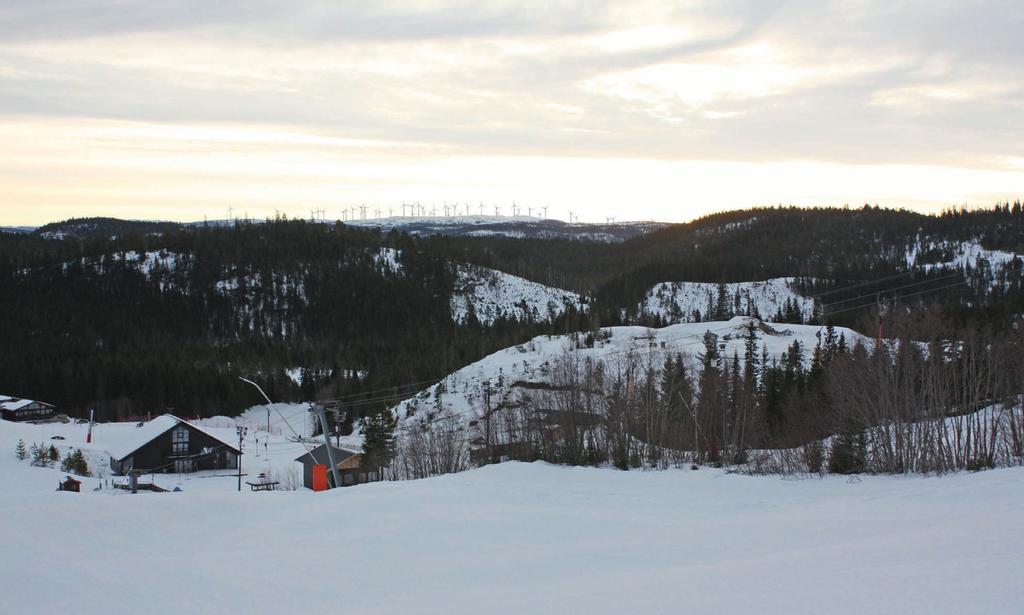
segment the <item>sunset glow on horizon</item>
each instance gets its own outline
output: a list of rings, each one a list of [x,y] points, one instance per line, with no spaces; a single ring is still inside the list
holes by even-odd
[[[718,210],[777,204],[831,206],[874,204],[932,212],[959,205],[983,206],[1024,197],[1024,148],[1017,133],[1024,124],[1024,52],[1016,38],[1024,23],[1024,7],[1013,2],[732,2],[540,4],[536,3],[240,2],[209,3],[35,2],[16,0],[0,12],[0,225],[36,225],[71,217],[98,216],[186,221],[235,215],[307,217],[314,207],[333,219],[355,204],[397,212],[403,202],[501,205],[550,206],[549,216],[566,219],[570,209],[583,221],[642,219],[684,221]]]

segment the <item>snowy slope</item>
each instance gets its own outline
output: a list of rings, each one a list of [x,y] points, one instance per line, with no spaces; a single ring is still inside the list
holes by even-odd
[[[452,318],[457,322],[465,322],[471,310],[482,324],[490,324],[500,317],[537,321],[549,320],[562,314],[568,305],[580,311],[587,308],[587,300],[579,294],[534,282],[496,270],[470,265],[458,265],[456,271],[457,279],[451,302]]]
[[[990,291],[997,288],[1007,289],[1010,285],[1010,276],[1020,276],[1022,255],[1010,252],[984,249],[978,240],[973,241],[953,242],[920,241],[911,249],[907,251],[906,260],[908,266],[917,267],[925,271],[960,272],[973,275],[975,281]]]
[[[723,355],[730,358],[735,353],[742,357],[744,352],[744,333],[749,317],[737,317],[728,321],[678,324],[658,329],[639,327],[611,327],[602,330],[608,339],[598,339],[588,348],[582,335],[540,336],[526,343],[496,352],[451,374],[442,381],[397,405],[395,409],[400,421],[409,428],[424,422],[434,422],[449,417],[464,425],[480,417],[483,411],[485,390],[489,385],[494,403],[509,400],[520,391],[522,383],[548,383],[554,364],[568,353],[577,357],[614,362],[632,353],[646,358],[650,352],[657,366],[664,362],[666,354],[683,353],[691,362],[691,368],[697,369],[697,354],[703,350],[703,337],[706,331],[712,331],[724,345]],[[803,345],[805,363],[809,366],[812,348],[817,344],[819,326],[763,323],[758,323],[758,348],[764,347],[770,356],[778,357],[797,340]],[[872,341],[849,329],[837,327],[836,334],[844,336],[850,347],[859,342],[869,345]]]
[[[929,242],[925,244],[920,243],[908,252],[906,257],[908,266],[919,266],[925,270],[955,268],[976,267],[983,262],[993,269],[1003,268],[1015,259],[1022,256],[1011,252],[984,249],[978,241],[956,243],[944,242]],[[919,262],[924,254],[945,254],[952,258],[939,262]]]
[[[709,306],[714,304],[718,295],[718,285],[713,283],[691,282],[665,282],[656,285],[648,291],[640,307],[644,314],[657,316],[667,322],[692,322],[697,311],[706,319]],[[738,292],[740,299],[740,312],[770,319],[789,301],[797,304],[806,321],[813,315],[814,305],[813,299],[800,295],[793,287],[794,277],[784,278],[775,278],[763,281],[732,283],[725,285],[730,307],[734,308],[734,298]]]
[[[233,479],[195,479],[180,493],[54,492],[59,472],[31,467],[12,458],[12,432],[31,428],[0,421],[0,470],[5,478],[0,494],[0,579],[0,612],[102,614],[225,613],[313,613],[325,612],[455,614],[589,613],[703,613],[757,615],[900,613],[904,614],[1017,613],[1024,596],[1018,573],[1024,565],[1024,534],[1018,530],[1024,505],[1024,470],[1017,468],[939,478],[865,477],[854,483],[843,477],[796,481],[725,474],[719,470],[640,472],[511,463],[420,481],[372,484],[327,492],[236,492]],[[323,570],[336,571],[325,586]]]

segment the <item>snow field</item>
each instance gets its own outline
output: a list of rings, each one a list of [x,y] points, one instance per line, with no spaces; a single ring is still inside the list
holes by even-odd
[[[711,612],[723,614],[1016,613],[1024,594],[1018,575],[1024,560],[1024,538],[1018,523],[1024,508],[1024,470],[1012,469],[940,478],[865,477],[857,483],[838,478],[792,481],[724,474],[717,470],[634,472],[507,463],[455,475],[398,483],[379,483],[328,492],[186,492],[102,497],[92,492],[73,494],[26,488],[0,490],[1,573],[12,590],[0,592],[1,612],[149,613],[186,612],[309,613],[343,609],[365,613],[656,613]]]

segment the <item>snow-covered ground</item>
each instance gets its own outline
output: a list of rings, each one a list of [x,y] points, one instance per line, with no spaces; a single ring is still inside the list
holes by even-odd
[[[465,322],[471,310],[475,313],[477,319],[484,324],[490,324],[500,317],[509,317],[521,320],[546,321],[561,315],[568,305],[580,310],[586,309],[587,300],[577,293],[544,285],[493,269],[470,265],[457,265],[456,284],[451,300],[452,318],[457,322]]]
[[[181,493],[135,494],[87,489],[79,494],[53,491],[60,472],[32,467],[13,458],[15,434],[51,429],[0,422],[0,470],[5,478],[0,494],[0,612],[5,613],[262,613],[308,613],[343,610],[361,613],[580,613],[857,614],[1018,613],[1024,596],[1018,573],[1024,566],[1024,535],[1019,526],[1024,507],[1024,470],[1018,468],[936,478],[844,477],[798,480],[743,476],[710,469],[637,472],[510,463],[419,481],[372,484],[322,493],[234,491],[234,479],[194,479]]]
[[[677,324],[658,329],[634,326],[604,328],[594,339],[592,347],[587,346],[585,333],[557,336],[540,336],[528,342],[496,352],[451,374],[439,383],[398,404],[395,410],[400,421],[411,424],[457,416],[459,423],[468,423],[481,415],[484,404],[485,389],[489,388],[495,404],[514,395],[522,383],[546,383],[550,381],[552,367],[567,354],[612,363],[631,354],[646,360],[649,354],[657,366],[661,367],[667,354],[682,353],[690,362],[690,368],[696,371],[699,353],[703,352],[703,335],[709,331],[718,336],[725,357],[743,356],[746,324],[753,319],[757,327],[758,351],[764,348],[771,357],[778,357],[796,341],[802,345],[805,366],[809,366],[813,349],[822,330],[820,326],[764,323],[748,317],[736,317],[730,320]],[[836,327],[836,335],[843,335],[851,348],[858,342],[869,345],[874,342],[852,330]]]
[[[656,285],[648,291],[640,307],[643,313],[658,317],[668,322],[691,322],[695,312],[699,312],[703,318],[707,318],[709,305],[714,305],[718,296],[718,285],[713,283],[691,282],[664,282]],[[793,287],[795,278],[789,277],[750,282],[731,283],[724,285],[730,309],[734,309],[734,298],[738,294],[740,298],[739,310],[743,313],[756,314],[765,319],[770,319],[790,301],[796,304],[805,320],[813,316],[814,300],[799,294]]]

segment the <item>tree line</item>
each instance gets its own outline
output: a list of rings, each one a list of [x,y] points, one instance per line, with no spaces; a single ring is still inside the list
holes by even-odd
[[[693,357],[656,348],[597,361],[568,349],[551,365],[545,385],[515,390],[489,410],[478,408],[469,428],[450,418],[413,427],[400,440],[395,476],[415,478],[508,459],[576,465],[611,465],[622,469],[702,464],[755,473],[937,473],[1024,464],[1024,321],[1011,333],[995,334],[992,329],[965,328],[932,315],[930,335],[922,340],[908,335],[917,328],[912,316],[899,317],[894,340],[851,340],[831,326],[822,327],[816,344],[808,348],[796,340],[779,356],[772,356],[763,344],[764,324],[750,318],[743,333],[743,351],[727,355],[716,332],[705,333],[701,352]]]

